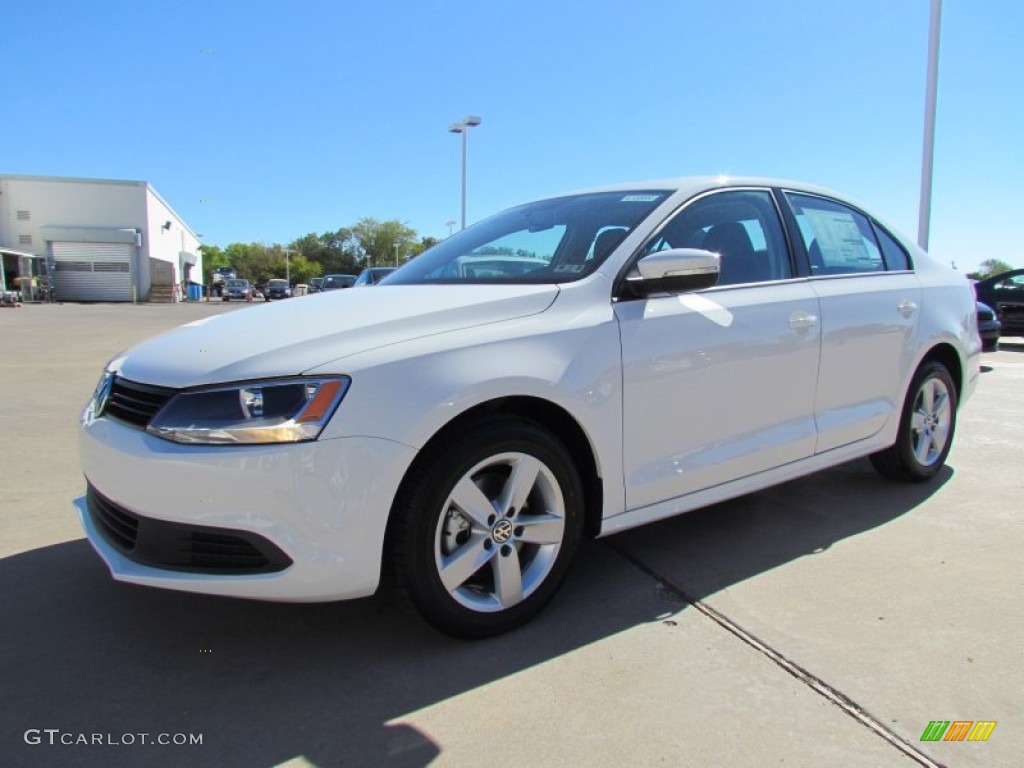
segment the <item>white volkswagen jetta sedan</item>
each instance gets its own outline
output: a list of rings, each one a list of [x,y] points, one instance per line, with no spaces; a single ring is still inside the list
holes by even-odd
[[[536,202],[500,213],[446,240],[405,265],[374,290],[329,292],[196,321],[141,344],[111,361],[81,419],[81,457],[88,491],[75,502],[89,539],[117,580],[210,594],[288,601],[323,601],[371,595],[390,572],[429,623],[450,634],[479,638],[525,623],[549,601],[562,581],[581,537],[606,535],[749,492],[865,455],[888,477],[923,482],[938,473],[950,449],[958,408],[977,384],[980,350],[972,290],[963,276],[928,256],[863,209],[827,191],[779,180],[697,178],[604,188]]]

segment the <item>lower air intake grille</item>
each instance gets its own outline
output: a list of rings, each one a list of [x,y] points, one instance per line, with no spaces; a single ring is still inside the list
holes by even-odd
[[[290,566],[293,561],[271,541],[251,532],[167,522],[136,515],[111,502],[89,484],[87,492],[88,507],[91,519],[106,541],[126,557],[143,565],[171,570],[210,574],[235,575],[279,572]]]

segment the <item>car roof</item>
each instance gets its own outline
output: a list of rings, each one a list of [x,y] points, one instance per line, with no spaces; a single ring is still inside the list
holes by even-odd
[[[1024,268],[1019,269],[1014,269],[994,275],[979,281],[976,284],[987,287],[1008,278],[1017,276],[1024,275]]]
[[[717,176],[688,176],[622,183],[575,190],[566,194],[579,194],[607,192],[663,191],[696,194],[706,191],[737,187],[779,187],[796,191],[801,191],[849,200],[848,196],[827,188],[790,179],[764,177],[719,175]]]

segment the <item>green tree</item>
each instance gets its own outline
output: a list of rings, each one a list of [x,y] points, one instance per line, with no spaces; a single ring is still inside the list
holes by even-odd
[[[423,236],[418,243],[413,245],[409,258],[413,258],[441,242],[439,239],[431,236]]]
[[[199,246],[199,250],[202,256],[203,262],[203,273],[202,278],[204,283],[208,286],[212,285],[212,279],[213,271],[217,268],[231,266],[230,261],[224,251],[217,246],[204,244]]]
[[[231,267],[235,268],[240,278],[244,278],[256,284],[261,284],[270,278],[284,276],[284,262],[283,249],[279,246],[269,247],[261,243],[231,243],[224,250]],[[277,274],[277,262],[281,265],[280,275]]]
[[[398,266],[414,255],[414,249],[417,244],[417,232],[398,220],[379,221],[373,218],[365,217],[351,227],[351,233],[358,240],[360,253],[360,266]]]
[[[353,240],[350,229],[342,228],[332,232],[326,232],[321,235],[310,233],[293,241],[288,247],[293,251],[297,251],[306,258],[320,265],[321,274],[354,274],[358,272],[357,259],[357,243]]]
[[[1012,270],[1014,268],[1008,263],[996,258],[991,258],[981,262],[976,272],[972,273],[968,276],[979,280],[995,275]]]
[[[292,254],[290,258],[290,271],[291,283],[294,285],[300,283],[309,284],[312,278],[323,274],[321,264],[317,262],[307,258],[301,254]]]

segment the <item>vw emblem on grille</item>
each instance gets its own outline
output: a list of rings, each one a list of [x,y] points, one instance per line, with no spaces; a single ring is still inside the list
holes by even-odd
[[[113,374],[106,371],[97,386],[90,401],[82,414],[82,423],[87,426],[91,424],[103,414],[110,397],[113,378]]]
[[[512,523],[506,519],[502,519],[495,524],[492,530],[492,536],[495,542],[502,544],[506,543],[512,536],[514,531]]]
[[[113,381],[113,375],[106,375],[101,382],[96,392],[96,405],[95,410],[97,418],[102,415],[109,400]]]

